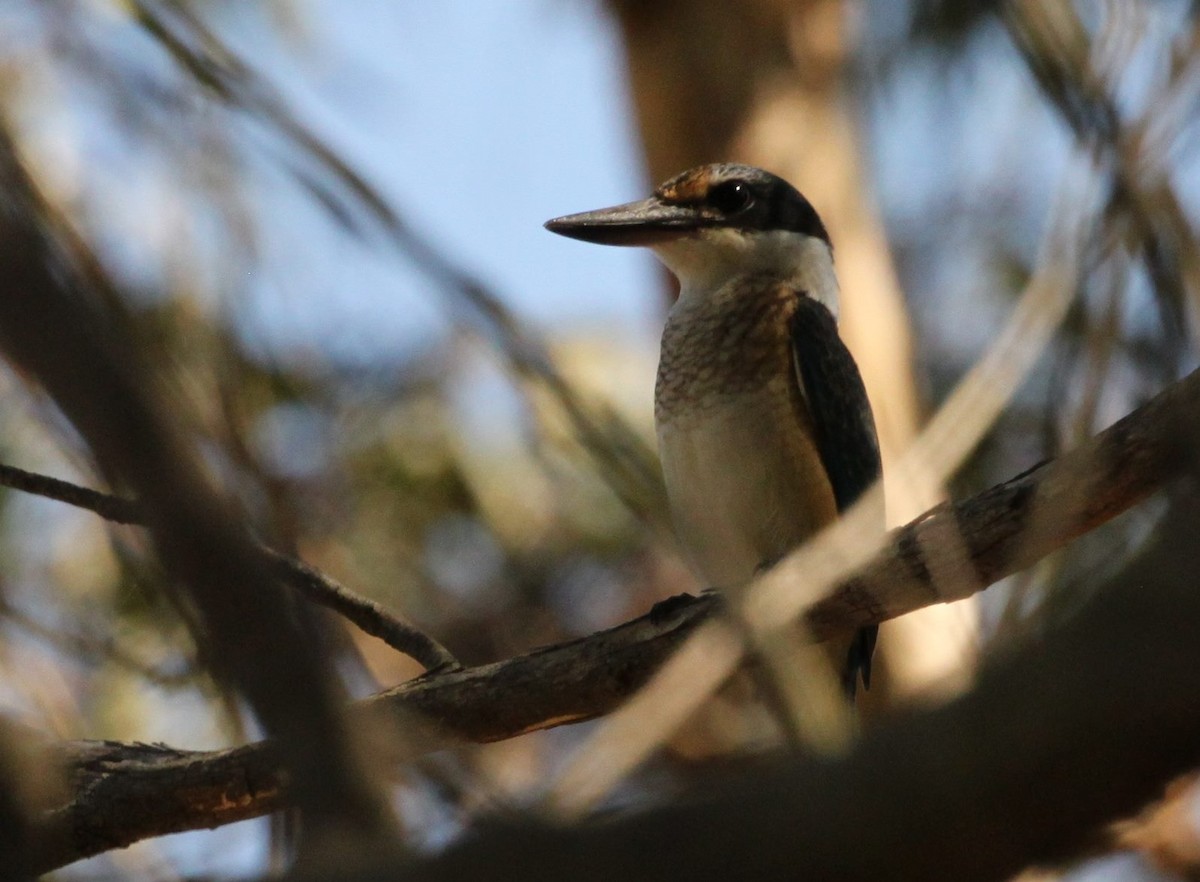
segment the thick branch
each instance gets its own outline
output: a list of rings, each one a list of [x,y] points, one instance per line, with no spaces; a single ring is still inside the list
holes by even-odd
[[[819,637],[853,624],[890,619],[921,607],[963,598],[1027,567],[1139,503],[1180,474],[1195,451],[1195,435],[1180,430],[1192,414],[1200,412],[1200,371],[1194,371],[1081,447],[963,501],[941,504],[907,525],[892,532],[890,544],[866,566],[808,612],[809,623]]]
[[[1139,502],[1184,471],[1194,432],[1182,430],[1200,410],[1200,372],[1193,373],[1079,449],[960,503],[940,506],[892,534],[890,544],[866,567],[809,611],[808,620],[818,634],[879,621],[928,605],[966,595],[1020,569]],[[454,739],[487,742],[604,715],[630,695],[719,603],[712,595],[668,606],[607,631],[485,666],[427,676],[382,693],[363,704],[365,710],[400,714],[408,724],[416,713],[437,729],[414,749],[444,746]],[[75,800],[54,816],[60,833],[38,861],[43,870],[163,832],[214,826],[275,810],[289,800],[269,743],[260,743],[213,753],[142,755],[131,765],[125,757],[129,745],[81,743],[69,751],[75,786]],[[941,555],[949,543],[929,539],[956,534],[967,556]],[[198,775],[213,799],[182,799]]]
[[[941,708],[912,714],[877,729],[849,754],[836,759],[783,761],[718,791],[648,811],[619,813],[604,822],[554,829],[510,825],[484,830],[442,855],[402,868],[408,882],[521,879],[525,882],[624,880],[806,879],[851,882],[897,879],[931,882],[1002,882],[1032,863],[1061,860],[1085,846],[1099,826],[1128,814],[1162,794],[1165,783],[1200,760],[1200,643],[1200,594],[1194,586],[1200,551],[1194,536],[1200,500],[1193,491],[1149,550],[1071,621],[1048,631],[1043,639],[985,665],[976,690]],[[381,870],[346,878],[389,879]]]

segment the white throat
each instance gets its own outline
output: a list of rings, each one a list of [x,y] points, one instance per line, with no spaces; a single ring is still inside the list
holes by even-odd
[[[778,278],[779,282],[793,285],[827,307],[836,319],[838,315],[838,288],[830,247],[821,239],[790,231],[746,232],[725,228],[714,228],[655,246],[654,253],[679,280],[681,288],[680,303],[708,299],[733,282],[751,276]]]

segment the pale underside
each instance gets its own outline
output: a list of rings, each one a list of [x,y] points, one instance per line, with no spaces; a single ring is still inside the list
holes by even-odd
[[[663,468],[679,541],[692,568],[708,587],[727,587],[750,579],[761,567],[775,562],[837,516],[832,489],[809,432],[799,429],[793,400],[782,382],[773,382],[753,392],[730,396],[700,413],[660,422],[658,429]]]
[[[681,295],[667,319],[656,391],[656,418],[663,469],[678,537],[689,564],[709,588],[726,586],[750,579],[763,565],[771,565],[836,517],[836,503],[826,471],[814,442],[812,422],[796,375],[788,326],[797,296],[812,296],[837,314],[837,285],[829,249],[825,242],[791,232],[745,234],[734,230],[715,230],[664,244],[655,251],[681,281]]]
[[[814,436],[814,426],[797,368],[790,323],[800,297],[812,297],[837,315],[837,284],[827,243],[794,233],[741,234],[727,229],[674,241],[654,250],[681,281],[681,295],[669,314],[663,337],[655,404],[660,453],[677,537],[686,560],[705,588],[726,588],[743,583],[788,554],[837,517],[836,497]],[[853,633],[825,643],[832,666],[840,670],[846,661]]]

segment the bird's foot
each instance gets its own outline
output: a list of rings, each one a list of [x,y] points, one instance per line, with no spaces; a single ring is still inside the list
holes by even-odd
[[[719,591],[709,588],[703,590],[698,596],[686,592],[669,597],[654,604],[648,614],[650,622],[657,627],[663,625],[680,614],[684,610],[699,604],[711,604],[715,602],[719,603],[723,598]]]
[[[661,626],[682,610],[698,600],[696,596],[690,593],[684,592],[659,601],[654,604],[648,614],[650,622],[656,626]]]

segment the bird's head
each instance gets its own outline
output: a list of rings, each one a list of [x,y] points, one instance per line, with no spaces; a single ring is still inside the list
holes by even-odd
[[[735,279],[751,275],[772,276],[796,283],[836,311],[836,282],[833,277],[831,244],[825,227],[809,201],[785,180],[758,168],[737,164],[724,163],[701,166],[682,173],[661,184],[647,200],[556,218],[544,224],[550,231],[586,242],[649,247],[679,279],[684,298],[691,292],[710,292]]]

